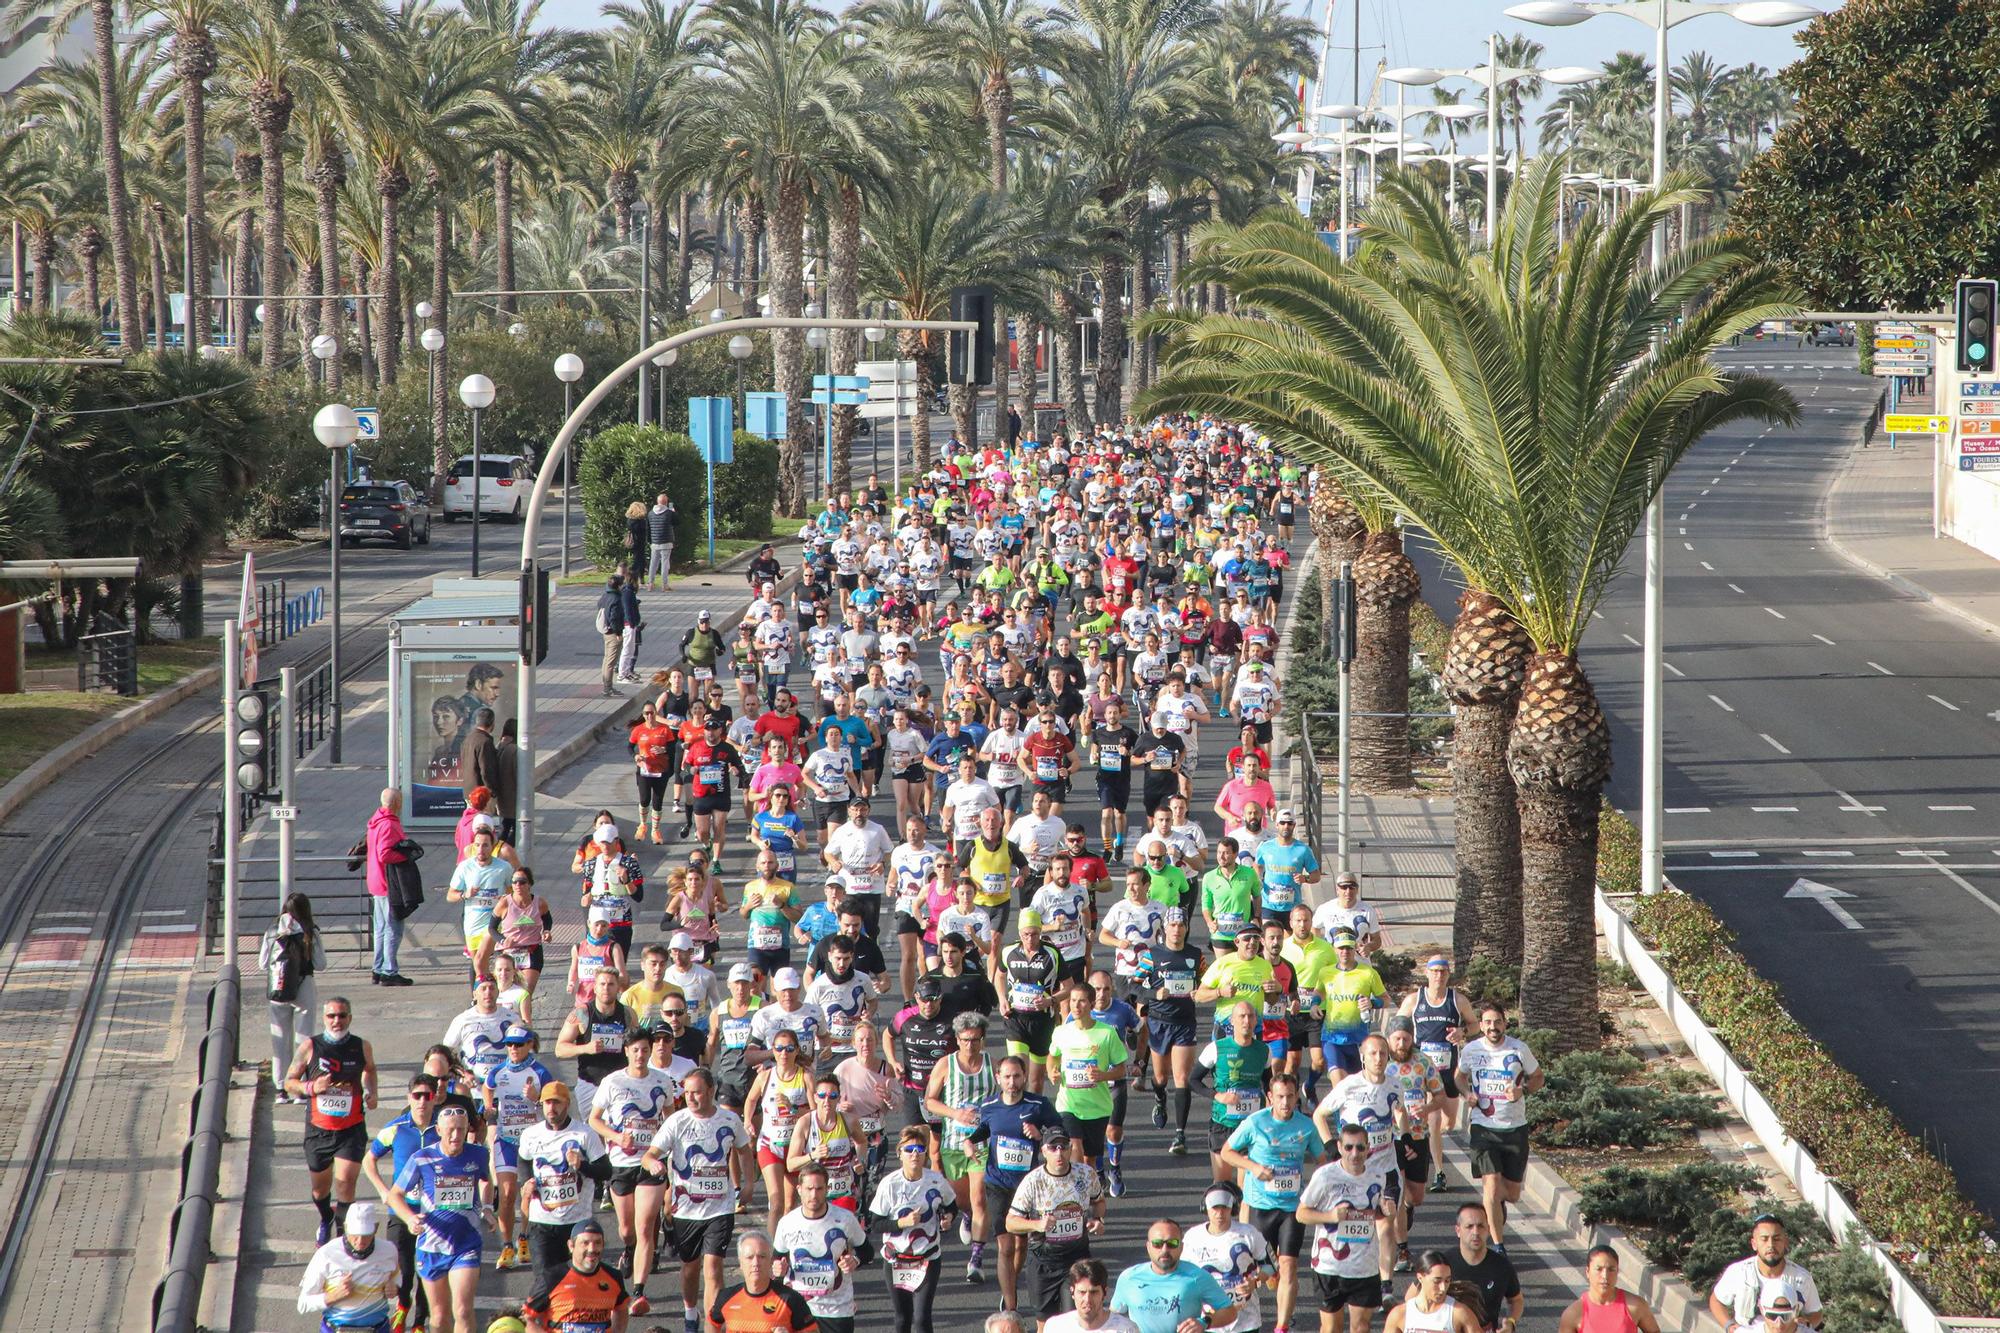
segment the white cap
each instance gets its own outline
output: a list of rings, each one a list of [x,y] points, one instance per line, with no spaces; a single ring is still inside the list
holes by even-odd
[[[596,905],[590,908],[587,915],[588,923],[609,923],[611,919],[611,914],[608,906]]]
[[[728,981],[732,983],[740,981],[748,983],[755,981],[754,971],[748,963],[739,962],[731,966],[728,975]]]
[[[693,941],[691,935],[685,931],[678,931],[669,939],[669,949],[674,950],[693,950]]]
[[[1207,1191],[1203,1197],[1204,1208],[1221,1207],[1234,1208],[1236,1201],[1236,1196],[1232,1190],[1220,1187],[1215,1187]]]
[[[789,967],[783,967],[774,976],[774,986],[779,989],[800,989],[803,985],[801,975],[796,968]]]
[[[606,842],[618,836],[616,823],[612,820],[606,819],[593,824],[593,838],[600,842]]]
[[[350,1204],[343,1225],[344,1234],[350,1237],[371,1236],[377,1232],[380,1220],[377,1205],[371,1201],[361,1200]]]

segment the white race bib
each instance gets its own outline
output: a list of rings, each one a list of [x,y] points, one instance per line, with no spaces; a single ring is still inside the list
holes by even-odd
[[[1270,1180],[1264,1184],[1265,1189],[1274,1194],[1293,1194],[1299,1190],[1301,1182],[1301,1172],[1298,1168],[1285,1169],[1273,1168],[1273,1174]]]
[[[1003,1137],[995,1140],[995,1165],[1006,1170],[1026,1170],[1031,1167],[1034,1155],[1033,1146],[1026,1140]]]
[[[320,1093],[316,1094],[315,1107],[322,1116],[335,1119],[344,1118],[352,1114],[354,1106],[354,1094],[352,1088],[345,1086],[339,1086]]]
[[[1080,1208],[1073,1204],[1064,1204],[1048,1215],[1045,1239],[1052,1244],[1070,1243],[1082,1238],[1085,1230],[1085,1220]]]
[[[726,1175],[702,1172],[690,1174],[682,1184],[683,1190],[690,1199],[700,1201],[710,1201],[724,1198],[728,1190],[728,1179]]]
[[[476,1181],[470,1178],[439,1179],[434,1187],[433,1204],[436,1209],[450,1211],[466,1211],[472,1209],[476,1202]]]
[[[891,1260],[891,1284],[896,1290],[913,1292],[922,1288],[928,1274],[930,1263],[929,1259],[898,1257]]]
[[[1095,1060],[1087,1058],[1070,1057],[1064,1060],[1064,1086],[1070,1089],[1087,1089],[1095,1086],[1094,1072],[1096,1068]]]
[[[774,951],[782,948],[783,938],[781,927],[753,923],[750,929],[749,947],[761,951]]]

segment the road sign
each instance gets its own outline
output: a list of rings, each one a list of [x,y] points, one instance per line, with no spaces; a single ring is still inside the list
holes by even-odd
[[[2000,382],[1976,381],[1961,381],[1959,388],[1960,398],[2000,398]]]
[[[1783,896],[1787,899],[1807,899],[1816,901],[1848,930],[1861,930],[1863,925],[1835,900],[1853,898],[1852,894],[1810,879],[1800,878],[1795,881]]]
[[[2000,438],[1975,437],[1961,440],[1959,445],[1960,453],[1976,455],[2000,454]]]
[[[1874,347],[1879,350],[1930,351],[1934,345],[1931,337],[1921,336],[1877,337],[1874,341]]]
[[[1918,414],[1906,414],[1890,413],[1885,416],[1885,429],[1892,433],[1943,433],[1950,429],[1950,418],[1942,416],[1929,416]]]
[[[1876,336],[1907,336],[1915,334],[1918,330],[1918,326],[1912,322],[1891,320],[1879,322],[1876,326]]]
[[[1959,471],[1972,472],[2000,470],[2000,455],[1966,455],[1962,454],[1959,459]]]
[[[1959,420],[1959,429],[1961,437],[1993,437],[2000,438],[2000,418],[1988,417],[1966,417]]]
[[[833,389],[837,391],[864,391],[870,388],[871,382],[870,377],[863,375],[813,375],[812,387],[818,390]]]
[[[2000,399],[1976,398],[1961,399],[1959,410],[1961,417],[1973,417],[2000,416]]]
[[[299,810],[295,805],[277,805],[270,808],[271,818],[276,821],[287,822],[295,821]]]
[[[372,406],[353,408],[359,429],[356,445],[365,445],[378,442],[380,438],[380,409]]]

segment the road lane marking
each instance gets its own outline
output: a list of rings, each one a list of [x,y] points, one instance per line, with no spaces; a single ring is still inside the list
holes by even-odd
[[[1821,634],[1815,633],[1811,636],[1826,646],[1837,646],[1835,641]]]
[[[1799,812],[1799,807],[1787,805],[1783,806],[1754,806],[1750,807],[1754,813],[1795,813]]]
[[[1788,755],[1792,753],[1789,749],[1773,737],[1767,733],[1760,733],[1761,737],[1776,750],[1781,754]]]
[[[1723,850],[1707,852],[1712,859],[1740,859],[1755,858],[1761,855],[1756,850]]]
[[[1729,589],[1740,595],[1745,595],[1745,590],[1736,583],[1731,582],[1726,584]]]
[[[1856,854],[1849,850],[1819,849],[1803,849],[1797,854],[1815,858],[1851,858]]]
[[[1711,693],[1708,696],[1717,706],[1726,712],[1732,713],[1736,711],[1732,706],[1728,704],[1718,696]]]
[[[1784,614],[1768,606],[1762,608],[1768,613],[1781,620],[1788,619]]]
[[[1927,697],[1950,711],[1962,711],[1959,706],[1948,701],[1934,694],[1929,694]]]
[[[1684,678],[1686,673],[1669,663],[1663,661],[1662,664],[1666,670],[1672,672],[1675,676]]]
[[[1934,804],[1927,807],[1934,812],[1971,812],[1975,810],[1974,805],[1964,804]]]
[[[1706,561],[1699,562],[1704,569],[1710,572],[1714,572],[1712,564]]]
[[[1621,635],[1632,647],[1643,647],[1641,641],[1629,634],[1629,632]]]
[[[1872,816],[1885,810],[1885,806],[1875,805],[1871,806],[1860,802],[1850,794],[1839,789],[1834,789],[1834,794],[1840,797],[1847,803],[1838,808],[1844,811],[1868,813]]]
[[[1712,812],[1709,806],[1696,806],[1694,807],[1669,807],[1664,809],[1663,814],[1703,814]]]
[[[1874,661],[1869,661],[1865,664],[1882,675],[1888,676],[1892,676],[1896,673]]]
[[[1932,858],[1928,863],[1996,914],[2000,916],[2000,903],[1994,900],[1948,866]]]

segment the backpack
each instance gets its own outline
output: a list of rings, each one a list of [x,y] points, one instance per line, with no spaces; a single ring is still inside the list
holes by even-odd
[[[594,625],[596,632],[601,635],[607,635],[611,632],[607,621],[606,608],[601,602],[596,611]]]
[[[304,980],[310,971],[310,947],[306,934],[300,930],[277,937],[277,948],[269,968],[269,999],[275,1002],[288,1003],[296,999]]]

